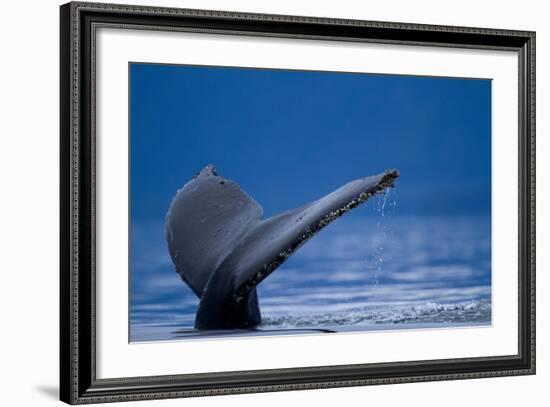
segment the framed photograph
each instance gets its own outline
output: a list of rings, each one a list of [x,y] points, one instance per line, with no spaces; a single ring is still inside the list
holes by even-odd
[[[486,377],[535,374],[535,32],[520,31],[72,2],[60,7],[61,147],[60,396],[64,402],[75,404]]]

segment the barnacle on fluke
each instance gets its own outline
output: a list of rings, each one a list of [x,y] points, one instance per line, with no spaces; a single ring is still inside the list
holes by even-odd
[[[235,183],[219,176],[213,165],[208,165],[178,191],[171,204],[166,217],[166,236],[169,252],[179,274],[200,299],[195,324],[196,329],[224,329],[253,328],[262,323],[256,289],[257,285],[272,272],[303,244],[329,223],[387,188],[392,187],[399,174],[395,169],[380,174],[352,181],[320,199],[264,220],[261,206]]]

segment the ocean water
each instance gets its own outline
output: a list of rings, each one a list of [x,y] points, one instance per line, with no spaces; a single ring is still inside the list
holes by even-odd
[[[361,331],[393,329],[428,329],[491,325],[491,227],[490,214],[458,214],[450,216],[398,215],[394,211],[397,201],[388,194],[376,197],[370,202],[337,220],[316,235],[259,285],[258,291],[263,323],[255,331],[197,332],[193,328],[198,299],[179,277],[172,264],[165,245],[163,222],[133,222],[132,227],[132,257],[130,295],[130,341],[173,340],[209,336],[244,335],[315,334],[326,332]]]

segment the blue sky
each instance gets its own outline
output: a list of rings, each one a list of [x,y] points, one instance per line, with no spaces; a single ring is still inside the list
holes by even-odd
[[[219,67],[180,66],[132,63],[130,69],[131,220],[162,220],[176,191],[204,166],[213,162],[221,175],[237,182],[263,206],[266,217],[318,198],[351,180],[396,167],[401,173],[396,190],[400,214],[452,214],[491,213],[491,80],[446,78]]]

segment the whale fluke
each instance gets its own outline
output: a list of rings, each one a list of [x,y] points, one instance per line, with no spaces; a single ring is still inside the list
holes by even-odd
[[[352,181],[320,199],[267,219],[262,219],[263,210],[260,205],[235,183],[218,175],[213,165],[208,165],[178,191],[173,200],[166,216],[166,236],[169,252],[178,273],[200,299],[195,324],[196,329],[241,329],[254,328],[262,322],[255,288],[262,281],[312,236],[335,219],[364,202],[370,197],[392,186],[399,173],[394,169],[380,174]]]

